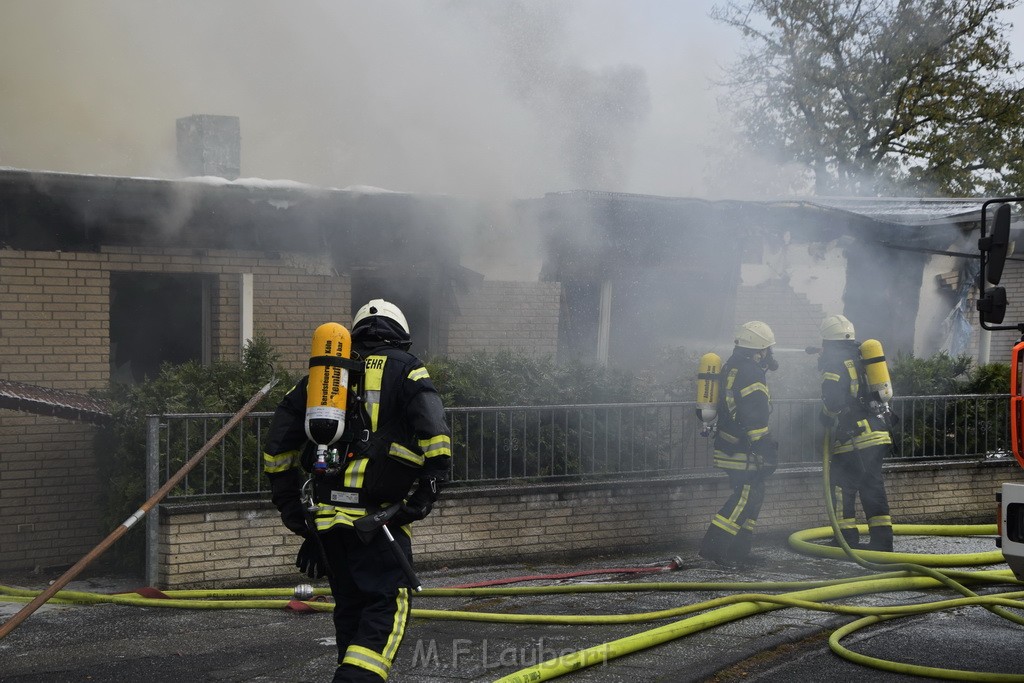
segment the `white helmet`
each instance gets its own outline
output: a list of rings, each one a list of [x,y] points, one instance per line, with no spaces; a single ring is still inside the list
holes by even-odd
[[[405,317],[399,307],[392,303],[383,299],[373,299],[359,309],[353,318],[352,327],[354,328],[363,320],[369,317],[376,316],[388,318],[398,323],[408,336],[410,333],[409,326]]]
[[[735,345],[742,348],[761,350],[771,347],[776,343],[775,337],[771,329],[766,323],[759,321],[750,321],[737,327],[735,337]]]
[[[844,315],[832,315],[823,320],[820,327],[820,333],[823,340],[832,341],[855,340],[855,330],[853,325]]]

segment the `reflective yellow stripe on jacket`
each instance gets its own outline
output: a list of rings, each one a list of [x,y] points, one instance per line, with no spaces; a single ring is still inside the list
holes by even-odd
[[[275,455],[271,455],[267,453],[263,453],[264,471],[268,473],[275,474],[284,472],[294,467],[300,467],[300,450],[291,450]]]

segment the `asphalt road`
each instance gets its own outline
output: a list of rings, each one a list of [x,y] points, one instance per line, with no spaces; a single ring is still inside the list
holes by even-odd
[[[284,609],[183,609],[102,604],[90,606],[46,604],[0,643],[0,682],[49,683],[64,681],[175,683],[186,681],[329,681],[337,656],[329,612],[300,613]],[[517,582],[509,586],[606,586],[611,583],[686,583],[689,590],[578,592],[549,595],[499,595],[416,596],[413,609],[506,614],[621,615],[671,609],[732,594],[712,585],[716,582],[826,580],[873,573],[848,562],[801,556],[789,549],[784,538],[760,539],[756,551],[766,559],[759,567],[740,571],[706,563],[687,547],[641,555],[589,558],[573,561],[421,571],[424,587],[435,588],[534,575],[666,565],[676,553],[684,560],[680,570],[638,574],[596,574],[556,580]],[[883,671],[843,659],[829,649],[827,637],[854,617],[792,606],[729,620],[568,674],[562,680],[595,682],[648,681],[921,681],[921,677]],[[697,614],[622,624],[571,625],[414,618],[389,680],[405,683],[441,681],[493,681],[543,661],[683,622],[708,621],[721,612],[705,609]],[[1024,675],[1024,628],[974,606],[884,621],[845,637],[842,644],[857,653],[922,666]],[[986,552],[993,549],[992,538],[946,539],[899,537],[898,550],[922,552]],[[932,601],[954,596],[946,589],[896,591],[838,600],[845,604],[878,606]],[[107,570],[75,580],[69,589],[103,593],[127,592],[140,586],[136,578]],[[55,576],[0,576],[1,585],[40,590]],[[21,609],[21,604],[0,602],[2,620]],[[1005,583],[985,591],[1013,589]]]

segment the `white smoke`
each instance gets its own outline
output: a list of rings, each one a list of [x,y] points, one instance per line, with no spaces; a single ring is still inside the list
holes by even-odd
[[[242,129],[242,176],[292,180],[330,187],[367,185],[406,191],[478,196],[529,197],[552,191],[581,188],[660,194],[700,194],[709,161],[703,148],[716,117],[709,78],[731,51],[720,42],[729,33],[706,16],[713,2],[623,1],[388,2],[248,0],[137,2],[131,0],[7,0],[0,11],[0,166],[111,175],[176,177],[174,120],[202,113],[239,116]]]

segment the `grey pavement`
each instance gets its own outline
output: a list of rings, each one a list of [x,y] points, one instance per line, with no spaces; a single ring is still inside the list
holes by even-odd
[[[49,683],[64,681],[175,683],[186,681],[329,681],[337,660],[329,612],[299,613],[281,609],[204,610],[110,605],[80,606],[47,604],[0,642],[0,682]],[[784,608],[730,622],[568,674],[561,681],[814,681],[825,680],[899,682],[924,680],[916,676],[890,673],[849,662],[830,652],[827,636],[853,617],[796,608]],[[401,683],[493,681],[550,657],[638,634],[685,617],[639,623],[587,625],[549,625],[413,618],[389,680]],[[692,546],[639,554],[477,567],[439,568],[419,572],[425,587],[436,588],[515,577],[615,568],[666,565],[675,554],[684,560],[681,570],[643,574],[600,574],[569,579],[508,584],[518,586],[658,582],[789,581],[871,574],[851,563],[799,555],[788,548],[784,537],[758,539],[756,550],[766,561],[742,572],[697,559]],[[950,611],[887,621],[849,636],[842,643],[856,652],[907,663],[964,670],[1024,674],[1021,656],[1024,629],[973,606]],[[706,590],[580,593],[549,595],[416,596],[413,608],[511,614],[627,614],[667,609],[727,595],[710,587]],[[993,549],[992,538],[956,539],[897,537],[898,549],[910,552],[944,552],[985,552]],[[107,570],[77,578],[68,589],[107,593],[131,591],[141,585],[136,578]],[[850,598],[845,603],[870,605],[930,601],[953,596],[937,589]],[[54,576],[0,576],[0,584],[42,590]],[[22,605],[0,602],[0,619],[5,620]],[[1008,591],[1005,585],[989,590]],[[306,581],[296,573],[296,584]]]

